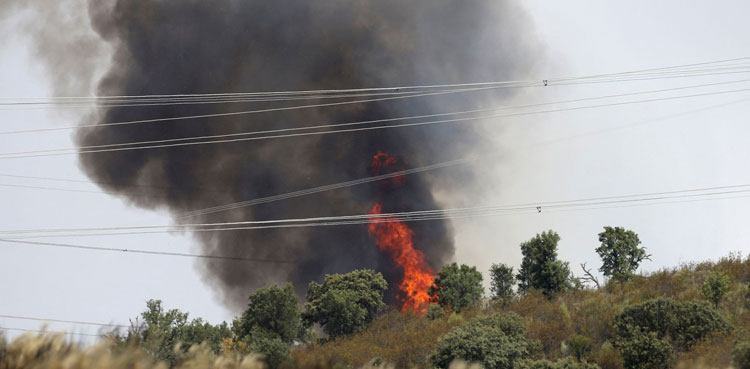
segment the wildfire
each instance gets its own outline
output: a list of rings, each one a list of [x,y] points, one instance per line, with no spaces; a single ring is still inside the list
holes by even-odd
[[[427,290],[434,280],[434,272],[424,260],[424,255],[421,251],[414,248],[412,229],[403,222],[386,218],[379,218],[370,222],[368,230],[380,251],[385,253],[403,269],[403,276],[398,286],[400,293],[397,297],[402,304],[402,312],[412,311],[423,314],[431,300]],[[375,157],[370,169],[377,175],[382,174],[384,170],[398,164],[397,158],[389,157],[386,153],[379,152]],[[391,178],[389,182],[396,187],[403,185],[404,181],[403,175]],[[383,208],[381,204],[376,201],[369,214],[382,214]]]

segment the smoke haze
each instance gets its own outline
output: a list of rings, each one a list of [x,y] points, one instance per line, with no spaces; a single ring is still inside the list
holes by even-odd
[[[534,30],[523,9],[511,1],[388,0],[268,1],[92,1],[87,8],[78,8],[101,39],[91,49],[112,48],[110,68],[98,83],[98,95],[188,94],[357,88],[512,80],[524,78],[539,56]],[[461,124],[391,129],[337,134],[79,155],[81,168],[106,191],[144,208],[165,208],[174,214],[370,176],[369,166],[378,151],[402,158],[410,168],[459,158],[487,143],[470,126]],[[195,233],[205,253],[279,260],[295,260],[293,264],[259,263],[225,260],[199,261],[202,274],[228,308],[242,309],[251,290],[272,283],[292,281],[301,295],[311,280],[321,280],[324,274],[370,268],[383,272],[393,288],[401,274],[394,264],[376,248],[363,225]],[[508,91],[496,91],[491,95],[470,93],[238,116],[80,129],[75,139],[80,146],[156,140],[387,118],[477,108],[482,102],[505,98]],[[178,220],[188,224],[360,214],[366,214],[376,200],[383,202],[384,212],[440,209],[434,195],[437,190],[470,191],[473,173],[467,168],[455,168],[431,175],[410,175],[398,190],[372,183],[292,199]],[[85,124],[252,110],[286,105],[279,102],[100,108]],[[448,221],[412,222],[415,247],[424,252],[428,264],[436,271],[454,256],[453,232]],[[80,63],[53,64],[54,75],[85,76],[89,67],[78,51]],[[69,55],[50,33],[38,34],[42,52]],[[87,78],[72,81],[57,77],[58,92],[76,90]]]

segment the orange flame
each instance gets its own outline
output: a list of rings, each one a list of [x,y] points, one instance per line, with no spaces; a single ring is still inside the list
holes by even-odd
[[[434,272],[424,260],[424,255],[421,251],[414,248],[412,239],[413,231],[404,223],[396,220],[388,221],[379,217],[377,221],[373,220],[367,228],[381,252],[385,252],[403,269],[404,275],[399,284],[399,289],[402,293],[396,297],[402,302],[402,312],[413,311],[420,314],[424,313],[432,298],[427,294],[427,290],[434,280]],[[382,208],[381,204],[376,202],[369,214],[382,214]]]
[[[380,251],[385,253],[400,266],[403,271],[403,276],[398,286],[400,292],[396,297],[402,304],[402,313],[412,311],[418,314],[424,313],[432,298],[426,292],[434,280],[434,272],[424,260],[424,255],[421,251],[414,248],[412,229],[402,222],[391,218],[378,218],[370,221],[368,230]],[[374,157],[370,169],[374,176],[405,169],[405,161],[379,151]],[[380,180],[379,184],[386,186],[393,190],[404,185],[406,178],[402,175]],[[383,208],[381,204],[376,202],[369,214],[382,214]]]

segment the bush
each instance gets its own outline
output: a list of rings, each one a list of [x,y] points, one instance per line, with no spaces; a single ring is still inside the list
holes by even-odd
[[[571,338],[570,343],[570,349],[572,350],[573,354],[579,362],[583,361],[586,357],[591,351],[593,347],[593,342],[590,338],[580,335],[576,334]]]
[[[678,302],[668,298],[659,298],[626,307],[622,313],[615,317],[614,323],[615,331],[618,337],[618,343],[634,339],[634,334],[640,331],[654,333],[656,338],[660,339],[667,338],[673,343],[678,351],[687,351],[696,343],[715,333],[729,330],[730,326],[711,306],[703,302],[694,301]]]
[[[702,292],[705,297],[714,304],[717,309],[720,302],[729,290],[730,286],[730,278],[724,273],[717,271],[708,274],[704,281],[702,288]]]
[[[578,362],[568,358],[569,359],[563,359],[556,362],[552,362],[547,360],[527,361],[520,365],[519,369],[602,369],[597,365],[592,363]]]
[[[431,304],[427,309],[426,314],[426,318],[433,320],[438,319],[444,316],[445,312],[444,308],[436,304]]]
[[[592,353],[592,361],[596,363],[603,369],[621,369],[623,366],[622,357],[612,344],[608,341],[602,344],[599,349]]]
[[[484,292],[482,285],[482,274],[474,267],[470,267],[464,264],[459,266],[455,263],[450,263],[442,268],[434,280],[434,284],[426,292],[436,300],[438,304],[449,309],[456,312],[460,312],[463,308],[474,306],[481,298]]]
[[[750,369],[750,340],[744,340],[736,343],[732,353],[733,359],[733,363],[736,369]]]
[[[511,369],[519,365],[521,361],[529,357],[528,343],[524,335],[523,325],[520,317],[512,313],[506,314],[496,314],[475,319],[441,337],[438,341],[436,349],[431,359],[433,366],[439,368],[448,368],[451,362],[458,359],[469,362],[480,363],[485,369]]]
[[[659,338],[655,332],[645,331],[634,327],[628,340],[619,343],[619,348],[624,361],[625,368],[632,369],[662,369],[671,367],[674,360],[674,356],[671,345],[664,340]]]

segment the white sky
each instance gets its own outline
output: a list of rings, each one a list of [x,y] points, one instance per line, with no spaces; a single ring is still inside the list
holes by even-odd
[[[665,102],[514,118],[481,125],[507,153],[502,159],[480,164],[485,193],[473,199],[481,204],[507,204],[653,192],[750,183],[750,175],[745,167],[750,157],[750,125],[746,124],[750,101],[609,133],[527,148],[535,143],[633,123],[749,97],[750,92]],[[619,2],[526,0],[526,5],[537,25],[538,36],[546,46],[547,58],[539,60],[535,74],[539,79],[634,70],[748,56],[750,2],[742,1],[639,1]],[[235,313],[223,308],[197,274],[194,260],[189,258],[71,250],[0,243],[0,314],[125,324],[142,311],[148,298],[163,299],[167,307],[180,309],[214,323],[231,320]],[[475,265],[485,273],[494,261],[518,266],[521,257],[518,245],[542,230],[555,229],[561,236],[560,255],[579,274],[579,261],[598,268],[597,236],[603,225],[622,226],[637,231],[654,260],[643,264],[643,270],[650,271],[688,261],[714,260],[733,251],[750,251],[750,201],[738,199],[570,212],[507,216],[456,221],[457,261]],[[136,209],[108,195],[0,187],[0,229],[47,228],[171,223],[166,214]],[[51,90],[41,65],[30,54],[23,34],[8,38],[0,51],[0,97],[48,96]],[[699,79],[556,87],[526,90],[508,104],[560,100],[749,78],[743,74]],[[0,173],[86,180],[77,167],[75,155],[0,161]],[[193,240],[183,235],[126,236],[53,240],[86,245],[198,252]],[[0,110],[2,130],[76,124],[77,115],[47,110]],[[0,138],[1,152],[72,146],[69,134],[60,132]],[[0,183],[96,190],[95,185],[0,178]],[[0,318],[0,327],[39,329],[39,322]],[[96,334],[95,327],[56,323],[49,328]],[[747,83],[713,90],[749,87]]]

